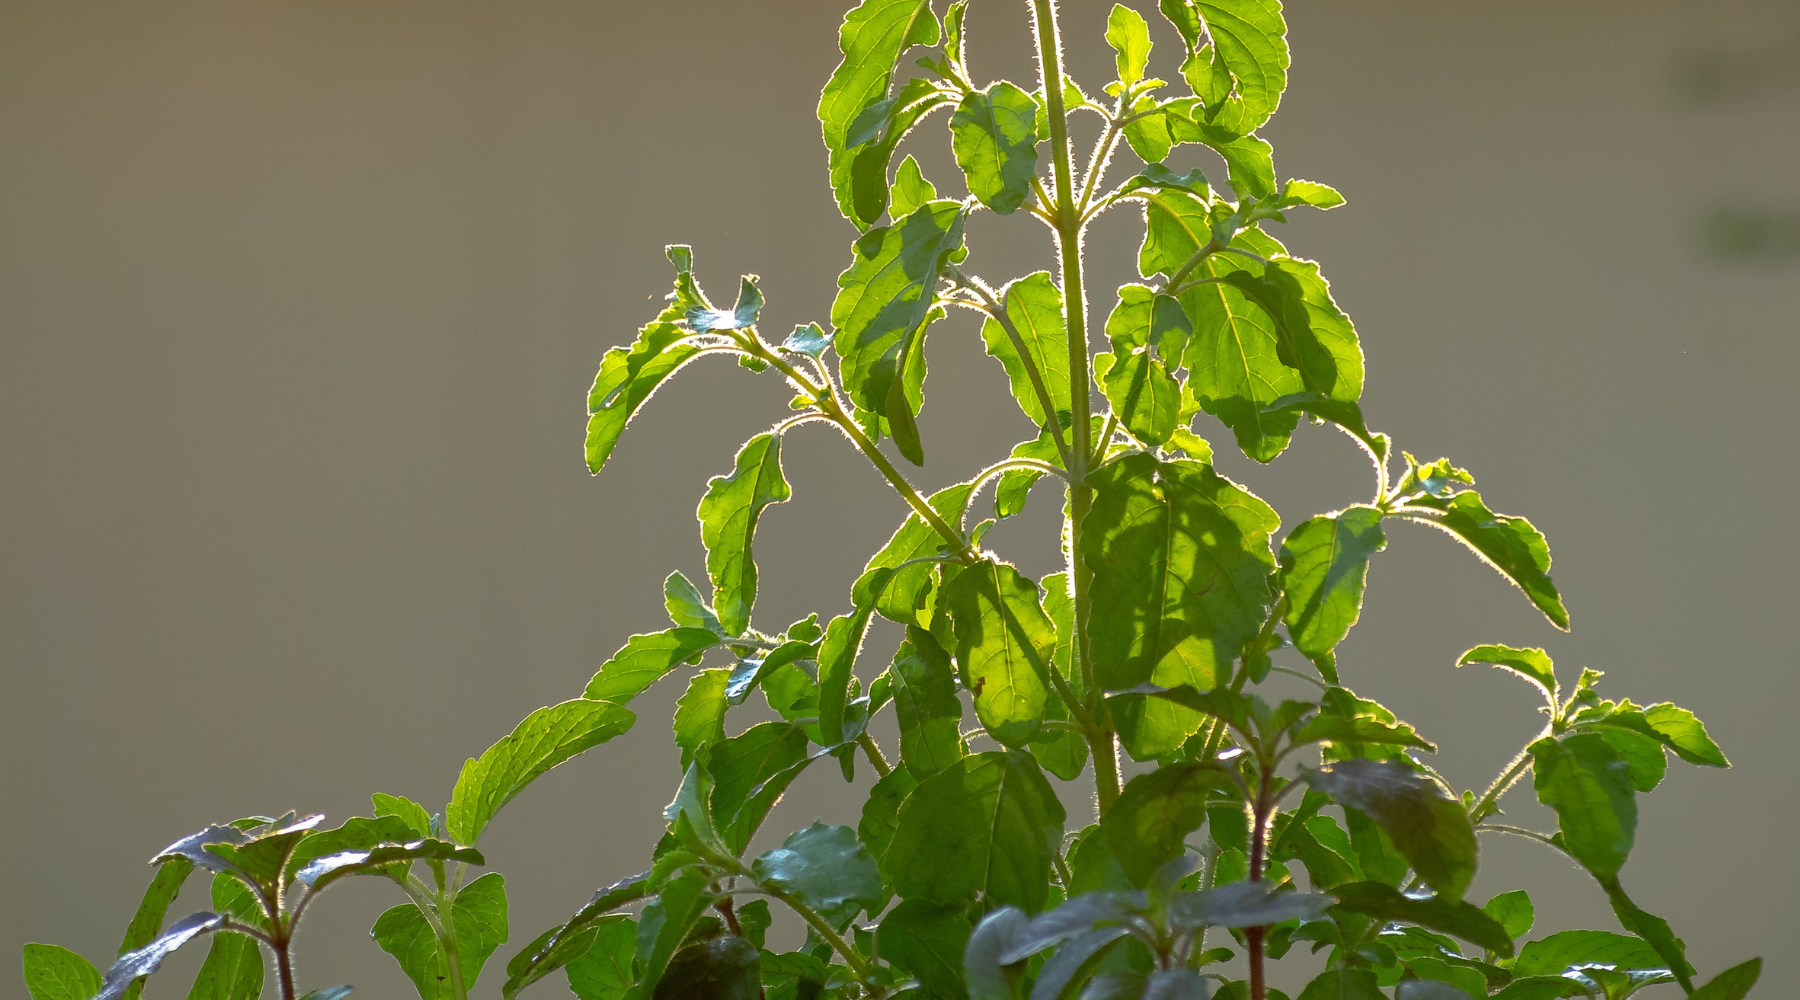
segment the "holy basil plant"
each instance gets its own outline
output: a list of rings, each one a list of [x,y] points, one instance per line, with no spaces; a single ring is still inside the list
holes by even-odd
[[[1628,894],[1638,797],[1656,788],[1672,755],[1689,765],[1729,766],[1702,723],[1683,707],[1604,698],[1592,669],[1567,686],[1543,649],[1479,644],[1458,661],[1509,670],[1542,699],[1543,728],[1483,791],[1459,790],[1427,762],[1435,744],[1349,685],[1334,650],[1358,620],[1369,569],[1394,525],[1435,527],[1513,585],[1559,630],[1570,626],[1543,535],[1524,517],[1494,512],[1468,472],[1445,459],[1421,463],[1365,423],[1360,339],[1316,262],[1292,255],[1265,227],[1344,202],[1328,185],[1280,176],[1259,130],[1279,106],[1290,62],[1277,0],[1159,0],[1175,83],[1150,75],[1150,23],[1122,4],[1104,18],[1117,76],[1090,90],[1066,75],[1052,0],[1031,0],[1029,26],[1008,7],[976,8],[996,29],[1031,35],[1038,79],[979,84],[964,55],[967,1],[865,0],[843,19],[840,62],[818,104],[835,204],[857,230],[829,317],[777,338],[765,330],[763,289],[747,275],[728,305],[703,292],[690,247],[669,246],[675,288],[632,344],[606,352],[588,400],[587,465],[598,474],[633,416],[677,369],[706,356],[730,357],[791,396],[792,416],[750,438],[699,500],[707,591],[676,572],[664,584],[669,627],[631,637],[575,699],[539,711],[462,771],[444,811],[377,794],[372,815],[329,830],[292,814],[207,827],[155,856],[156,875],[108,972],[61,947],[27,945],[26,981],[35,1000],[135,999],[166,953],[208,934],[211,948],[190,997],[247,1000],[261,991],[266,951],[283,1000],[299,997],[289,941],[316,894],[347,876],[387,878],[405,895],[371,930],[427,1000],[464,1000],[509,934],[505,886],[475,847],[488,820],[538,775],[628,729],[631,700],[670,673],[686,676],[672,725],[683,772],[643,871],[600,889],[564,923],[536,935],[486,980],[508,1000],[557,972],[582,1000],[919,997],[943,1000],[1284,998],[1266,983],[1269,961],[1301,962],[1301,1000],[1622,999],[1664,982],[1699,1000],[1740,1000],[1758,979],[1758,959],[1702,978],[1670,925]],[[911,514],[878,537],[841,613],[774,627],[753,617],[760,582],[752,545],[761,513],[792,496],[781,455],[789,431],[828,423],[886,478]],[[922,466],[926,337],[952,308],[979,313],[981,339],[1034,431],[997,462],[927,497],[894,460]],[[1214,469],[1205,413],[1255,462],[1279,458],[1301,422],[1336,426],[1370,461],[1369,499],[1285,526],[1270,505]],[[1469,899],[1483,835],[1521,836],[1545,846],[1547,874],[1573,860],[1611,904],[1617,928],[1539,933],[1524,890]],[[750,847],[783,792],[828,757],[846,780],[864,762],[877,776],[864,803],[756,854]],[[1062,494],[1061,571],[1035,580],[982,543],[989,526],[1020,513],[1039,483]],[[1048,234],[1048,269],[1001,281],[973,270],[965,224],[977,212],[1028,216]],[[1138,274],[1090,317],[1083,230],[1110,209],[1142,214]],[[899,147],[935,114],[946,127],[959,175],[932,179]],[[1558,826],[1541,832],[1505,821],[1501,799],[1525,779]],[[210,907],[166,924],[170,902],[196,868],[211,874]],[[1055,782],[1093,782],[1092,820],[1067,815]],[[896,624],[897,649],[865,646],[876,617]],[[891,709],[899,743],[880,747],[869,723]],[[728,725],[729,710],[755,699],[764,722]],[[1224,167],[1209,179],[1184,147],[1206,147]],[[1311,697],[1264,696],[1272,675]]]

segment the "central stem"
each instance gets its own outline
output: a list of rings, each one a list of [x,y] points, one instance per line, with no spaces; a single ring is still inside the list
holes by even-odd
[[[1088,698],[1096,710],[1104,707],[1094,680],[1088,628],[1092,576],[1082,557],[1082,523],[1092,503],[1092,491],[1085,482],[1093,455],[1091,419],[1091,387],[1082,268],[1082,224],[1075,200],[1070,144],[1068,137],[1059,33],[1053,0],[1033,0],[1032,15],[1049,124],[1055,202],[1053,207],[1068,341],[1072,420],[1069,464],[1069,512],[1066,526],[1068,574],[1073,608],[1073,650]],[[1106,712],[1093,711],[1096,724],[1088,736],[1094,757],[1097,807],[1103,814],[1119,796],[1116,741]]]
[[[1273,762],[1263,761],[1256,799],[1253,805],[1253,820],[1249,843],[1248,876],[1250,881],[1257,882],[1262,880],[1271,807],[1269,777]],[[1248,953],[1250,1000],[1265,1000],[1266,990],[1264,979],[1264,958],[1263,949],[1266,926],[1245,928],[1245,938]]]

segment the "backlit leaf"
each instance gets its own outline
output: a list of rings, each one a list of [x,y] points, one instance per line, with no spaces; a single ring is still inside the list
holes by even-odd
[[[718,634],[706,628],[677,627],[659,632],[631,636],[626,645],[605,662],[589,683],[583,693],[585,699],[625,704],[682,663],[697,663],[704,652],[723,641]]]
[[[637,340],[629,347],[615,347],[606,352],[588,397],[589,418],[585,446],[587,463],[590,473],[600,472],[630,419],[661,383],[698,354],[701,348],[691,343],[677,343],[691,332],[681,326],[692,303],[682,295],[683,288],[692,288],[690,248],[671,246],[665,251],[677,268],[677,291],[670,295],[671,303],[654,321],[639,329]]]
[[[23,969],[25,982],[32,1000],[89,1000],[101,991],[103,977],[90,961],[69,949],[50,944],[28,943],[23,948]]]
[[[1037,102],[1028,94],[1010,82],[1000,81],[983,90],[967,93],[950,119],[956,163],[962,168],[970,193],[1001,216],[1015,211],[1031,193],[1030,184],[1036,169],[1036,122]]]
[[[1004,312],[1025,347],[1023,360],[1002,324],[991,317],[983,321],[982,336],[988,354],[1003,363],[1015,398],[1028,418],[1039,428],[1048,428],[1055,414],[1046,414],[1026,366],[1026,359],[1034,366],[1056,411],[1071,410],[1068,340],[1061,292],[1047,272],[1037,272],[1011,282],[1003,290]]]
[[[201,911],[175,922],[159,937],[142,947],[122,954],[102,978],[101,988],[93,996],[94,1000],[118,1000],[127,993],[134,981],[154,973],[167,956],[198,937],[217,930],[226,918],[211,912]]]
[[[989,560],[965,569],[946,585],[942,600],[953,619],[957,645],[956,653],[965,684],[973,692],[975,713],[990,735],[1008,747],[1023,747],[1039,730],[1050,694],[1047,662],[1056,640],[1054,627],[1042,610],[1037,585],[1011,566]]]
[[[263,984],[263,969],[259,941],[246,935],[234,933],[219,933],[214,935],[208,953],[189,994],[189,1000],[253,1000],[260,995]]]
[[[1105,40],[1114,49],[1119,82],[1127,86],[1134,84],[1143,78],[1152,44],[1144,17],[1122,4],[1115,4],[1108,16]]]
[[[896,829],[881,864],[899,896],[946,905],[958,903],[982,891],[994,904],[1013,904],[1035,913],[1048,901],[1051,856],[1062,838],[1064,810],[1030,754],[1013,751],[970,755],[921,782],[901,806]]]
[[[484,752],[480,758],[466,761],[457,781],[452,798],[445,811],[445,827],[450,837],[462,844],[474,844],[489,821],[511,799],[542,774],[565,761],[628,730],[636,718],[631,711],[607,702],[578,699],[539,709],[526,717],[512,732]]]
[[[1566,631],[1569,627],[1569,615],[1549,574],[1551,556],[1543,536],[1527,519],[1498,514],[1490,510],[1475,491],[1464,491],[1445,500],[1429,495],[1415,499],[1414,504],[1440,511],[1442,516],[1430,521],[1462,541],[1482,559],[1523,591],[1529,600],[1557,627]]]
[[[1520,648],[1490,644],[1475,647],[1465,652],[1457,661],[1457,666],[1485,663],[1508,670],[1538,687],[1554,706],[1557,701],[1559,687],[1551,659],[1542,648]]]
[[[1577,860],[1598,876],[1614,875],[1624,863],[1634,843],[1637,812],[1629,765],[1599,734],[1576,734],[1559,741],[1548,737],[1531,745],[1535,788],[1539,801],[1555,809],[1566,848]]]
[[[1291,640],[1302,654],[1315,658],[1330,652],[1359,619],[1370,558],[1387,546],[1381,527],[1382,513],[1375,508],[1358,505],[1333,514],[1317,516],[1297,526],[1281,544],[1279,584],[1290,601],[1285,619]]]
[[[874,858],[849,827],[814,824],[787,837],[782,846],[758,857],[750,867],[757,883],[800,900],[831,923],[841,928],[861,909],[878,910],[884,896],[880,871]]]
[[[1458,901],[1475,873],[1477,849],[1473,829],[1461,803],[1444,797],[1436,785],[1404,764],[1355,759],[1336,762],[1327,769],[1305,772],[1305,778],[1336,802],[1355,809],[1373,818],[1420,875],[1446,900]]]
[[[823,89],[818,111],[827,148],[844,149],[850,124],[871,104],[884,98],[901,53],[913,44],[936,45],[939,39],[939,27],[928,0],[866,0],[846,15],[839,32],[839,49],[845,56]]]
[[[760,514],[767,506],[787,500],[792,493],[780,467],[780,436],[766,432],[750,439],[737,454],[732,475],[712,478],[698,511],[719,621],[728,634],[739,635],[747,628],[757,589],[757,570],[752,551],[753,537]]]
[[[448,960],[425,916],[413,904],[403,904],[381,914],[370,933],[381,949],[394,956],[417,989],[422,1000],[449,1000],[453,997]],[[458,893],[451,912],[461,973],[465,988],[473,987],[490,954],[508,938],[507,904],[502,875],[491,872],[467,884]]]
[[[962,247],[964,211],[959,202],[940,200],[926,203],[910,215],[889,226],[871,230],[854,244],[855,261],[838,278],[839,291],[830,315],[835,329],[834,346],[841,360],[840,375],[844,388],[859,409],[876,414],[886,414],[891,382],[899,376],[902,345],[924,326],[931,314],[935,285],[946,261]]]

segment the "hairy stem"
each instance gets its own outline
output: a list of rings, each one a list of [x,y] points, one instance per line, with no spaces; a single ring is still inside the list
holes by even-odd
[[[275,954],[279,987],[282,1000],[296,1000],[296,991],[291,960],[290,939],[286,933],[270,942]]]
[[[1270,815],[1274,807],[1269,786],[1270,762],[1265,761],[1261,767],[1257,793],[1253,808],[1253,821],[1250,837],[1248,867],[1248,879],[1253,882],[1261,881],[1265,862],[1265,851]],[[1266,927],[1258,926],[1245,929],[1249,969],[1249,984],[1251,1000],[1265,1000],[1264,965],[1263,945]]]
[[[1007,335],[1026,373],[1045,415],[1046,424],[1066,466],[1070,461],[1070,449],[1063,435],[1053,398],[1044,381],[1040,370],[1002,304],[989,289],[952,271],[952,278],[961,287],[970,290],[980,299],[985,307],[984,312],[998,323]]]
[[[1470,809],[1468,814],[1472,820],[1478,821],[1482,819],[1498,800],[1519,778],[1531,764],[1532,758],[1529,749],[1530,744],[1551,735],[1553,730],[1547,726],[1543,733],[1528,743],[1526,748],[1522,749]]]
[[[872,737],[865,731],[856,738],[856,742],[863,750],[879,776],[884,777],[890,774],[892,769]]]

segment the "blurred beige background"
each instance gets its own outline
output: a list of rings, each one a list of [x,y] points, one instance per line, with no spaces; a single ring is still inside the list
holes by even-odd
[[[0,995],[19,995],[19,946],[30,939],[70,945],[106,965],[160,847],[205,822],[293,807],[347,817],[382,790],[440,806],[459,767],[535,707],[571,696],[627,634],[661,627],[661,577],[703,567],[692,507],[744,438],[784,412],[780,388],[722,362],[692,368],[655,398],[598,480],[582,469],[583,398],[600,355],[652,315],[669,283],[661,245],[689,241],[716,295],[744,271],[762,274],[772,329],[825,316],[853,233],[831,208],[812,107],[831,66],[841,2],[207,3],[7,0],[0,9],[0,795]],[[1364,623],[1341,651],[1347,680],[1446,743],[1442,766],[1460,783],[1483,784],[1535,726],[1527,690],[1497,673],[1451,669],[1456,653],[1481,641],[1547,646],[1570,676],[1583,664],[1608,670],[1607,692],[1691,706],[1740,766],[1722,774],[1676,764],[1643,809],[1627,882],[1648,909],[1671,917],[1704,974],[1763,953],[1767,997],[1800,970],[1786,940],[1797,922],[1793,768],[1796,468],[1792,429],[1800,253],[1800,13],[1786,0],[1467,3],[1295,0],[1293,85],[1269,135],[1282,173],[1338,185],[1349,206],[1296,220],[1278,235],[1324,265],[1368,352],[1370,421],[1420,456],[1450,455],[1476,472],[1496,509],[1529,515],[1549,536],[1576,630],[1565,637],[1442,536],[1397,526],[1373,573]],[[477,992],[497,997],[505,960],[600,884],[642,868],[678,772],[666,729],[673,683],[642,699],[637,731],[543,779],[494,823],[482,846],[512,887],[512,931]],[[792,502],[767,513],[759,540],[767,621],[841,610],[850,578],[904,511],[864,463],[816,428],[790,439]],[[933,336],[923,484],[959,480],[1026,432],[966,317]],[[374,882],[337,889],[303,931],[299,968],[307,987],[352,981],[367,998],[412,995],[365,929],[397,895]],[[1335,435],[1308,429],[1272,468],[1220,463],[1296,520],[1364,496],[1365,467]],[[1488,841],[1482,888],[1531,887],[1544,930],[1612,919],[1586,878],[1532,844]],[[1023,2],[979,2],[969,16],[978,75],[1028,77]],[[995,280],[1043,265],[1038,227],[984,215],[971,228],[971,268]],[[1073,70],[1096,92],[1108,74],[1101,0],[1065,3]],[[818,770],[791,793],[770,827],[856,818],[838,779]],[[989,537],[1030,572],[1049,572],[1054,501],[1041,495],[1026,517]],[[1122,214],[1097,227],[1090,247],[1104,277],[1126,279],[1137,225]],[[942,189],[957,188],[938,120],[913,144]],[[178,970],[152,996],[186,991]]]

